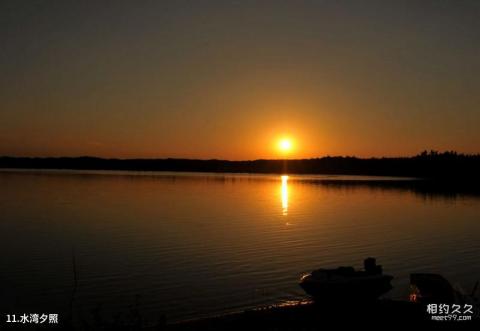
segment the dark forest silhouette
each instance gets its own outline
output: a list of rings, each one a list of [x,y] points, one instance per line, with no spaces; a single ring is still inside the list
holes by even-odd
[[[479,171],[480,167],[480,154],[472,155],[461,154],[454,152],[425,151],[420,154],[410,157],[361,158],[346,156],[328,156],[320,158],[283,160],[269,160],[263,159],[248,161],[233,161],[213,159],[209,160],[166,158],[168,159],[111,159],[92,157],[49,157],[45,158],[33,157],[0,157],[0,168],[41,169],[103,170],[165,171],[197,172],[234,173],[270,173],[313,174],[358,175],[412,177],[448,180],[466,179],[471,180],[476,180],[480,179]]]

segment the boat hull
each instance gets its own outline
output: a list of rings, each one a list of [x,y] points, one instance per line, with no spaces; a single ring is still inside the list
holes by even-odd
[[[316,280],[313,276],[309,275],[301,279],[300,285],[306,293],[310,295],[317,301],[331,302],[332,301],[366,301],[375,300],[382,295],[392,289],[392,287],[390,283],[393,277],[388,275],[382,275],[367,277],[361,277],[340,281],[326,281]]]

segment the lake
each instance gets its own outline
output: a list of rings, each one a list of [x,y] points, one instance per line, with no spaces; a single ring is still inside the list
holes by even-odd
[[[136,306],[151,321],[164,314],[169,322],[214,315],[307,298],[298,284],[299,276],[316,268],[349,265],[361,268],[364,257],[375,256],[386,272],[395,276],[390,298],[406,298],[408,294],[409,274],[413,272],[439,272],[469,292],[480,276],[480,200],[478,195],[430,190],[414,180],[366,177],[177,173],[77,171],[26,171],[0,170],[0,225],[2,258],[0,263],[1,309],[6,313],[59,313],[61,318],[71,303],[75,276],[77,281],[73,304],[77,313],[85,317],[96,307],[109,316],[126,313]]]

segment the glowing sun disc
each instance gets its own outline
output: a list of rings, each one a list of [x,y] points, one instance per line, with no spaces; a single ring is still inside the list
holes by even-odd
[[[292,148],[292,141],[290,139],[286,138],[279,140],[279,149],[283,152],[287,152],[291,150]]]

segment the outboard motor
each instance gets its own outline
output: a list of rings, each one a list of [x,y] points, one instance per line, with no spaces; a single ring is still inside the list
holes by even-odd
[[[382,274],[382,266],[380,265],[376,265],[376,259],[372,257],[369,257],[364,260],[364,268],[366,272],[366,273],[374,275]]]

